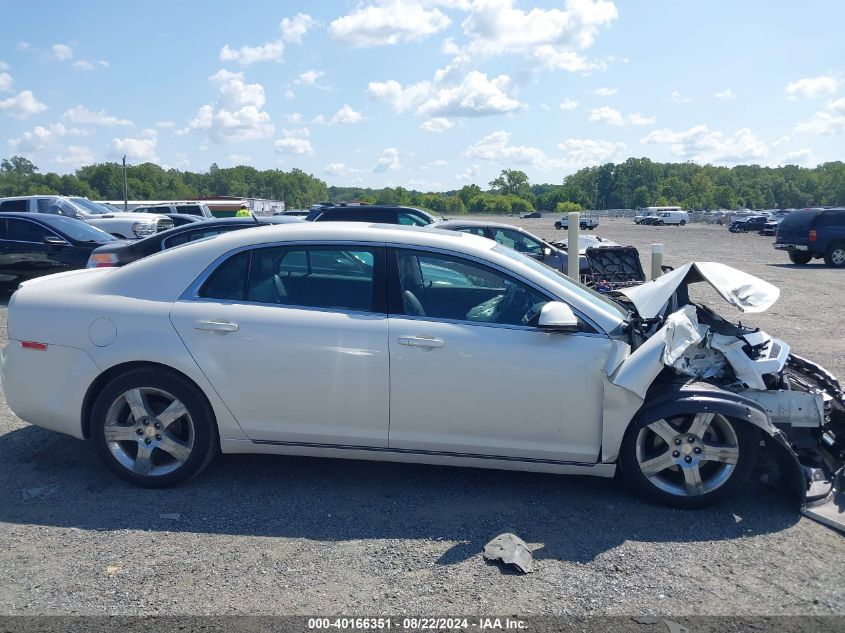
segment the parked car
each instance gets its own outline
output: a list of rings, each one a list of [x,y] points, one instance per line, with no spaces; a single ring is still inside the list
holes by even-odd
[[[209,238],[228,232],[261,226],[270,226],[303,221],[297,218],[291,218],[272,216],[254,216],[247,218],[223,218],[211,220],[202,220],[198,218],[196,222],[174,228],[159,234],[140,240],[108,244],[96,249],[91,253],[87,263],[87,268],[119,267],[157,252],[187,243]]]
[[[310,209],[291,209],[287,210],[278,211],[273,213],[274,216],[282,216],[299,217],[306,218],[311,211]]]
[[[635,224],[648,224],[652,219],[657,217],[657,212],[649,210],[641,210],[635,214],[634,219]]]
[[[582,214],[579,218],[579,228],[582,230],[592,230],[599,226],[599,221],[598,216],[590,214]],[[554,228],[558,230],[568,230],[569,224],[568,214],[565,214],[562,218],[554,222]]]
[[[782,220],[778,228],[774,248],[787,251],[791,261],[796,264],[805,264],[816,258],[823,258],[826,265],[840,268],[845,267],[845,207],[827,209],[811,209],[795,211],[791,213]]]
[[[355,205],[340,204],[330,206],[322,205],[316,206],[311,209],[305,219],[309,221],[320,222],[330,221],[359,222],[424,226],[432,223],[437,219],[424,211],[411,207],[383,205]]]
[[[485,239],[450,232],[328,223],[300,223],[238,231],[164,252],[116,270],[82,270],[25,282],[8,302],[8,343],[0,357],[0,374],[7,406],[24,421],[91,442],[109,470],[133,484],[157,489],[184,482],[202,470],[219,453],[268,453],[414,462],[613,477],[616,473],[649,499],[689,509],[715,503],[744,488],[752,473],[758,451],[768,451],[782,466],[782,488],[805,498],[809,485],[815,499],[820,470],[804,470],[800,462],[839,467],[845,434],[845,400],[834,378],[818,365],[791,355],[789,346],[757,329],[729,322],[711,309],[688,302],[689,284],[703,280],[740,311],[761,312],[777,301],[777,287],[719,263],[690,263],[646,284],[621,290],[616,300],[600,295],[518,252]],[[52,459],[34,446],[30,460]]]
[[[758,215],[756,216],[750,216],[733,220],[729,225],[728,230],[735,233],[758,232],[762,231],[768,221],[768,216]]]
[[[195,202],[173,202],[169,203],[161,203],[150,205],[136,207],[132,212],[139,213],[156,213],[170,215],[175,214],[192,215],[210,219],[215,217],[205,203]]]
[[[481,236],[513,249],[547,265],[564,274],[568,273],[568,254],[565,248],[557,247],[517,227],[503,223],[462,220],[448,220],[432,223],[431,228],[457,231]],[[579,257],[579,274],[583,276],[589,273],[589,267],[584,257]]]
[[[137,215],[130,212],[115,212],[85,198],[48,195],[0,198],[0,213],[11,212],[26,213],[40,213],[67,216],[82,220],[118,238],[133,239],[155,234],[173,227],[173,221],[164,215],[153,214]]]
[[[542,217],[542,216],[541,212],[536,211],[534,212],[527,213],[521,216],[522,219],[538,219]]]
[[[779,217],[774,219],[768,219],[760,230],[759,233],[766,236],[773,236],[777,234],[777,230],[779,225],[783,218],[784,217]]]
[[[0,290],[6,292],[16,289],[20,283],[36,277],[85,267],[91,252],[99,246],[117,242],[113,236],[80,220],[59,215],[20,213],[5,213],[0,216]]]
[[[658,213],[657,218],[648,224],[659,226],[668,225],[684,226],[689,222],[690,217],[687,211],[662,211]]]
[[[182,226],[186,224],[193,224],[193,223],[206,221],[205,216],[172,213],[166,216],[173,222],[174,227]],[[137,209],[132,212],[135,213],[142,213],[144,212]]]

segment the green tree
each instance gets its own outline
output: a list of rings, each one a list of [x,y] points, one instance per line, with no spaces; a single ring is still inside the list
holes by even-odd
[[[502,171],[500,175],[489,183],[492,190],[501,195],[513,195],[528,200],[532,200],[533,196],[531,192],[528,176],[523,171],[506,169]]]

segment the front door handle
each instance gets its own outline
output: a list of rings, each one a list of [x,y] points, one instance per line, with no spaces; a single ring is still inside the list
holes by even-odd
[[[195,329],[222,333],[237,332],[239,328],[238,324],[224,321],[198,320],[194,324]]]
[[[415,347],[432,348],[441,348],[445,346],[445,341],[442,339],[432,337],[418,336],[411,336],[407,337],[399,337],[398,340],[399,344]]]

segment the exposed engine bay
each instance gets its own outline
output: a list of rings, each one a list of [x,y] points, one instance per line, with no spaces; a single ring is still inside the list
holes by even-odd
[[[802,512],[845,532],[843,518],[843,464],[845,460],[845,395],[837,379],[821,366],[791,353],[790,346],[759,329],[728,321],[708,307],[690,301],[688,284],[706,281],[727,301],[744,312],[762,312],[777,300],[780,291],[771,284],[721,264],[692,262],[650,283],[616,292],[614,298],[629,310],[627,336],[633,358],[642,347],[656,349],[654,338],[662,339],[660,356],[663,368],[654,385],[676,383],[711,385],[759,405],[793,454],[806,486],[803,496]]]

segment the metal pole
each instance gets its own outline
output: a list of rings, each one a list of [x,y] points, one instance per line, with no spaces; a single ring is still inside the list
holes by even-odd
[[[567,274],[574,280],[580,281],[579,272],[580,268],[579,263],[580,259],[579,252],[579,232],[580,216],[579,212],[570,212],[568,215],[568,244],[567,248],[568,264]]]
[[[662,270],[663,258],[663,243],[656,243],[651,245],[651,278],[652,280],[656,279],[663,274]]]
[[[123,162],[123,187],[124,207],[124,211],[128,211],[128,201],[127,182],[126,161],[126,157],[124,154],[122,164]]]

